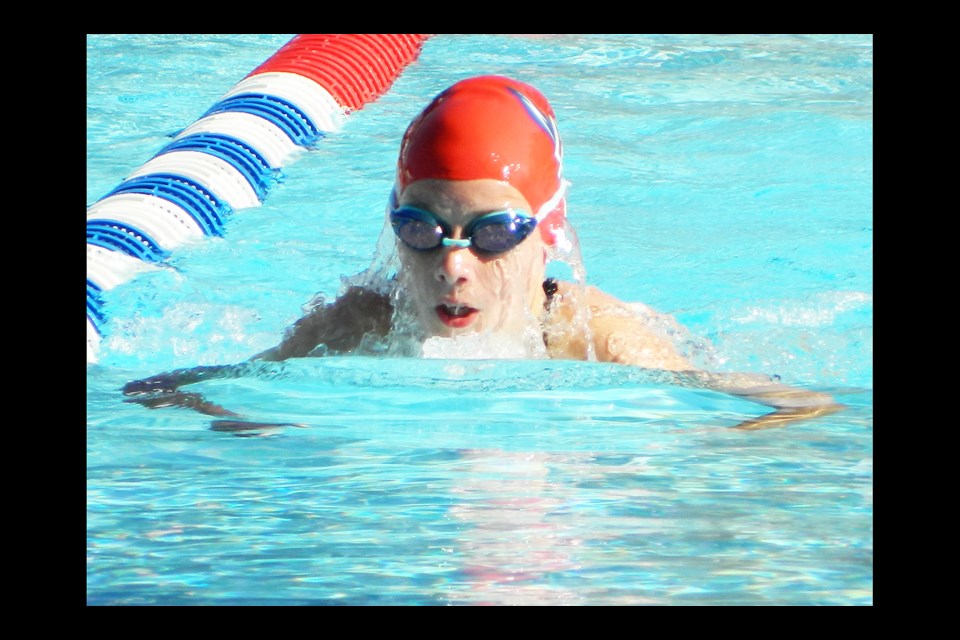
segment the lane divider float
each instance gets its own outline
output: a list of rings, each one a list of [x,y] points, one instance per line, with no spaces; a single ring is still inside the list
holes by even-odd
[[[313,147],[329,133],[339,131],[347,115],[383,95],[407,65],[415,60],[430,34],[298,34],[228,91],[199,118],[150,159],[87,209],[87,363],[95,363],[107,316],[101,294],[165,260],[174,247],[205,236],[220,236],[232,211],[261,205],[283,166],[300,150]]]

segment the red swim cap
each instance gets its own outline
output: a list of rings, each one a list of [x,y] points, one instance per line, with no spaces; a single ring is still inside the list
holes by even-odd
[[[545,97],[530,85],[503,76],[478,76],[458,82],[439,94],[410,124],[402,140],[398,161],[396,184],[396,197],[412,182],[423,179],[444,179],[457,180],[492,179],[507,182],[516,188],[533,207],[543,239],[548,245],[554,245],[562,228],[565,214],[564,181],[562,175],[562,147],[553,111]]]

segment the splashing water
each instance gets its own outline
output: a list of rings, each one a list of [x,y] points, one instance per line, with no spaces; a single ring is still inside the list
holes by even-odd
[[[434,359],[541,359],[549,357],[543,335],[542,318],[534,317],[528,311],[526,328],[517,335],[494,331],[484,331],[451,337],[423,335],[416,321],[416,316],[398,276],[402,268],[395,236],[386,218],[377,241],[375,254],[368,269],[353,275],[341,277],[341,294],[352,287],[360,287],[389,298],[393,304],[392,330],[385,339],[364,339],[356,351],[361,355],[379,354],[405,357],[418,356]],[[566,270],[574,286],[572,298],[586,299],[587,277],[576,232],[569,220],[564,220],[560,239],[554,246],[546,246],[546,260]],[[597,361],[596,350],[590,326],[591,312],[588,305],[578,304],[570,321],[554,329],[554,337],[562,340],[564,336],[556,336],[557,331],[579,337],[585,344],[585,361]],[[648,318],[658,330],[668,327],[677,332],[676,323],[670,323],[644,305],[637,305],[637,317]],[[327,295],[320,291],[302,308],[306,314],[327,303]],[[312,355],[323,355],[326,351],[321,345]],[[506,279],[517,276],[505,273],[501,276]]]

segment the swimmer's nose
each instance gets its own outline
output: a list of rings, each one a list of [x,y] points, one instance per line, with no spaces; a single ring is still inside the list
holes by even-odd
[[[435,272],[436,279],[449,284],[458,284],[472,279],[475,257],[468,247],[450,246],[441,248],[442,256]]]

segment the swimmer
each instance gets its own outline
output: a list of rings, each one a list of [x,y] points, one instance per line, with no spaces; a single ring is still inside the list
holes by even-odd
[[[645,312],[589,285],[546,278],[546,263],[569,254],[575,244],[572,225],[566,218],[566,182],[563,176],[563,150],[553,111],[545,97],[531,85],[501,76],[477,76],[456,83],[435,97],[410,123],[401,141],[394,182],[387,208],[385,225],[392,229],[399,265],[395,278],[379,282],[356,282],[334,301],[317,305],[288,329],[279,345],[253,356],[252,362],[331,354],[402,352],[402,345],[419,345],[422,354],[427,345],[472,338],[506,349],[506,354],[607,362],[671,372],[679,384],[712,389],[751,400],[774,409],[770,413],[736,426],[741,429],[761,429],[828,414],[843,408],[830,395],[791,387],[762,374],[708,372],[694,366],[661,327],[674,321],[663,313]],[[187,406],[212,416],[243,418],[178,388],[203,379],[241,375],[243,367],[229,365],[181,370],[126,384],[124,393],[145,406]],[[227,423],[242,429],[242,420]]]

